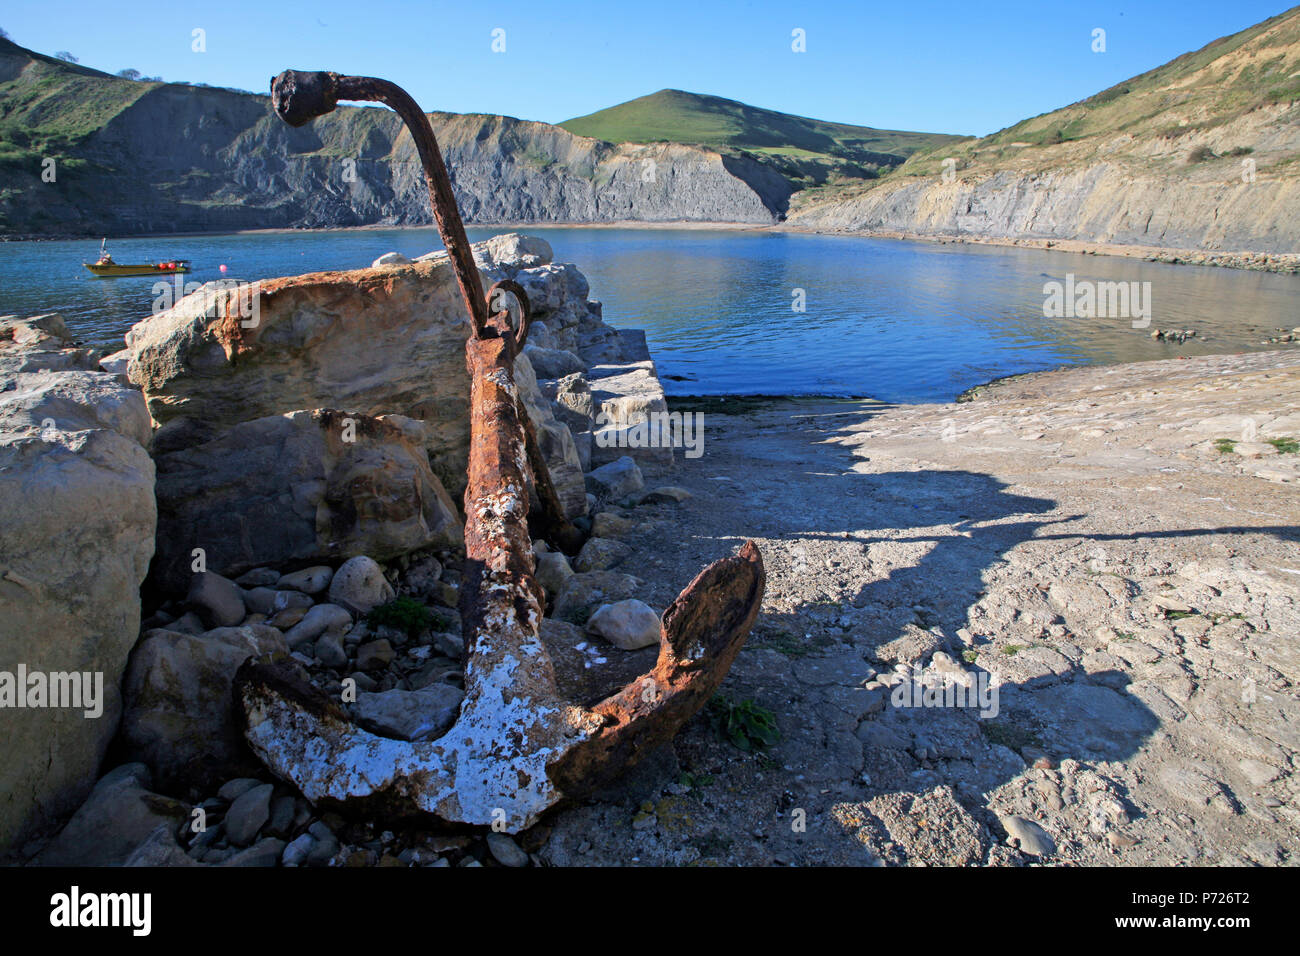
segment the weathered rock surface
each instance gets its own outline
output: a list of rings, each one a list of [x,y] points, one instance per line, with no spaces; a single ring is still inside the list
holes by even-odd
[[[354,710],[358,721],[368,729],[380,735],[406,740],[430,740],[439,737],[455,722],[465,692],[449,684],[435,683],[416,691],[408,691],[396,689],[378,693],[363,693],[358,695]]]
[[[622,650],[634,650],[658,644],[662,633],[659,615],[642,601],[635,599],[628,599],[601,606],[591,617],[587,625],[587,631],[604,639]]]
[[[357,615],[364,615],[376,607],[393,599],[395,592],[385,577],[382,568],[371,557],[360,555],[350,559],[340,566],[332,580],[329,591],[330,601]]]
[[[39,855],[36,862],[44,866],[108,866],[122,863],[161,825],[173,830],[189,816],[189,807],[179,801],[152,792],[149,771],[143,764],[133,763],[120,766],[99,780],[88,798],[58,835]]]
[[[158,429],[154,446],[161,456],[203,445],[245,423],[302,410],[335,408],[366,416],[398,415],[424,422],[423,442],[432,469],[453,496],[463,492],[468,452],[468,378],[463,351],[470,327],[446,255],[407,265],[339,273],[323,273],[261,282],[255,319],[224,318],[224,311],[201,293],[187,297],[170,310],[142,321],[128,333],[131,381],[142,387]],[[511,261],[509,243],[500,242],[483,258],[492,264],[483,285],[507,276],[554,294],[539,294],[535,318],[580,327],[600,322],[585,300],[586,281],[573,266],[520,266],[546,258],[535,244]],[[563,502],[575,516],[585,508],[577,454],[567,429],[556,422],[525,356],[516,362],[516,378]]]
[[[159,515],[158,552],[151,575],[164,586],[180,588],[190,575],[193,549],[202,547],[208,570],[234,575],[254,566],[336,558],[361,553],[387,558],[423,547],[453,547],[463,536],[458,511],[428,463],[425,425],[400,416],[373,417],[329,410],[273,415],[237,424],[209,442],[157,454]]]
[[[0,322],[0,473],[5,487],[0,499],[0,670],[13,675],[21,663],[32,673],[72,673],[102,680],[97,716],[85,716],[90,707],[60,706],[4,710],[6,753],[0,773],[0,847],[62,820],[86,797],[121,714],[119,682],[140,624],[139,588],[153,551],[155,521],[154,468],[145,450],[150,428],[141,396],[109,373],[83,370],[85,355],[67,348],[61,320],[47,317],[26,323]]]
[[[288,652],[284,637],[279,630],[262,624],[247,627],[214,629],[196,637],[161,629],[147,633],[133,652],[123,684],[125,711],[122,722],[122,739],[130,757],[149,766],[160,785],[169,788],[190,784],[204,786],[256,768],[236,727],[231,686],[235,671],[249,656]]]

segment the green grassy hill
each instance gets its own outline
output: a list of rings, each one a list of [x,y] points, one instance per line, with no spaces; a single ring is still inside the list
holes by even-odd
[[[916,151],[964,139],[959,136],[879,129],[824,121],[777,112],[718,97],[673,90],[665,90],[558,124],[569,132],[615,143],[674,142],[749,153],[781,167],[799,166],[816,179],[816,165],[846,173],[853,178],[869,178],[873,171],[898,165]]]
[[[1254,155],[1260,171],[1281,172],[1295,169],[1295,106],[1300,100],[1300,6],[1235,33],[1077,102],[1025,120],[982,138],[917,149],[889,180],[889,189],[913,177],[929,179],[942,174],[944,161],[953,160],[958,174],[967,178],[1030,170],[1081,168],[1098,161],[1124,165],[1136,175],[1161,175],[1182,179],[1195,178],[1218,164],[1229,179],[1237,156]],[[801,193],[797,203],[803,206],[861,196],[887,184],[849,184]]]

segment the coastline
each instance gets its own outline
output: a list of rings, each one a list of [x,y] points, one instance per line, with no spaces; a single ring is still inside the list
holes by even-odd
[[[1175,265],[1193,265],[1287,274],[1300,274],[1300,253],[1269,253],[1244,250],[1218,251],[1099,242],[1087,240],[984,236],[965,234],[924,234],[885,230],[834,230],[806,228],[786,221],[767,223],[681,220],[667,221],[619,220],[603,222],[468,222],[466,228],[523,231],[531,229],[625,229],[681,231],[778,232],[813,235],[922,242],[939,245],[982,245],[1129,258]],[[434,223],[422,224],[370,224],[347,226],[143,233],[115,237],[122,239],[180,238],[222,235],[272,235],[310,233],[435,230]],[[85,240],[94,238],[93,234],[67,234],[49,235],[0,235],[0,243]]]

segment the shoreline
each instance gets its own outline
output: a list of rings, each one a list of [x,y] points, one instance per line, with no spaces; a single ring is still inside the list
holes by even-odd
[[[682,220],[670,221],[621,220],[604,222],[467,222],[466,229],[498,229],[521,232],[531,229],[622,229],[783,233],[921,242],[937,245],[995,246],[1136,259],[1166,264],[1203,266],[1300,275],[1300,253],[1253,252],[1248,250],[1220,251],[1049,238],[981,236],[965,234],[925,234],[886,230],[832,230],[803,227],[789,222],[757,223]],[[131,234],[117,239],[171,239],[192,237],[351,232],[437,230],[433,222],[426,224],[374,224],[301,228],[294,227]],[[0,236],[0,242],[44,242],[89,240],[95,237],[89,234],[29,235]]]

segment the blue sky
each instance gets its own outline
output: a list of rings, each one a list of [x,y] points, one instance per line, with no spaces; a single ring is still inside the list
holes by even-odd
[[[1249,0],[1148,0],[1141,2],[870,0],[843,3],[608,0],[600,3],[538,0],[516,3],[383,0],[296,2],[268,0],[133,2],[127,0],[10,0],[0,12],[0,24],[15,42],[43,52],[71,51],[86,65],[112,72],[131,66],[149,75],[266,92],[269,78],[285,67],[380,75],[404,85],[427,110],[499,113],[554,123],[667,87],[713,94],[791,113],[870,126],[981,135],[1079,99],[1287,9],[1282,4]],[[792,30],[806,31],[806,53],[792,52]],[[1106,30],[1106,52],[1092,52],[1094,28]],[[192,51],[193,29],[205,30],[206,52]],[[493,32],[504,29],[505,52],[492,52]]]

